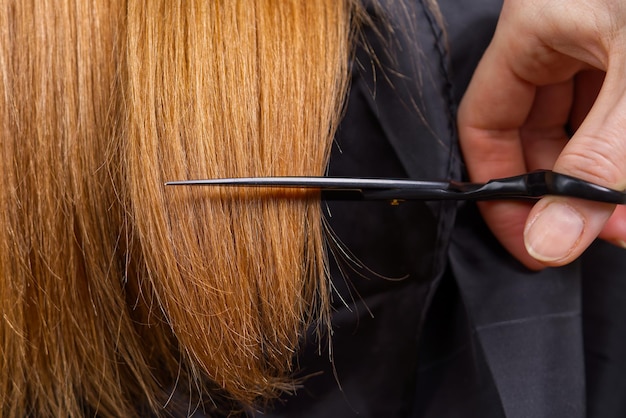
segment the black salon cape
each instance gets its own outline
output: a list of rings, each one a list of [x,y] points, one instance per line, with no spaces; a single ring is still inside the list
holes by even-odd
[[[504,251],[484,224],[473,203],[407,202],[395,207],[383,202],[329,202],[325,210],[338,243],[329,245],[336,261],[332,267],[334,314],[333,319],[332,358],[324,344],[321,353],[314,335],[308,337],[298,358],[299,376],[309,376],[295,396],[286,396],[262,417],[417,417],[440,418],[626,417],[626,251],[598,242],[578,261],[565,267],[530,272]],[[345,116],[334,145],[329,175],[391,177],[422,179],[463,179],[465,175],[455,124],[457,106],[475,67],[493,33],[501,5],[498,0],[439,0],[446,32],[421,0],[403,1],[387,0],[369,9],[383,35],[366,30],[370,50],[360,47],[352,68],[352,85]]]

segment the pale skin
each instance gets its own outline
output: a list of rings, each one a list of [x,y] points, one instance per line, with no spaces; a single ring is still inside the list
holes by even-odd
[[[550,169],[620,190],[626,189],[626,3],[622,0],[505,0],[501,16],[492,42],[478,67],[459,109],[459,128],[461,144],[471,180],[478,181],[514,175],[541,168]],[[533,205],[521,202],[486,202],[479,205],[484,218],[495,235],[511,254],[531,269],[563,265],[573,261],[598,237],[626,247],[626,208],[562,197],[546,197]]]

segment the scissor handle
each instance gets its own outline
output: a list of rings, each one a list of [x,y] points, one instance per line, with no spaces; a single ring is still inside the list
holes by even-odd
[[[606,203],[621,204],[626,203],[626,193],[598,185],[578,178],[548,170],[539,170],[522,175],[489,181],[473,190],[465,189],[466,194],[473,197],[487,199],[510,197],[525,198],[538,198],[548,195],[565,196]]]

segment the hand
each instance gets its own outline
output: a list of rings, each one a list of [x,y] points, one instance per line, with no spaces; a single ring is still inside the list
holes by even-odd
[[[626,188],[626,2],[619,0],[507,0],[504,5],[495,35],[476,71],[459,109],[459,129],[462,147],[470,176],[474,182],[509,176],[543,168],[575,176],[609,187],[622,190]],[[537,269],[547,265],[563,265],[577,258],[597,236],[626,247],[626,208],[568,198],[549,196],[534,205],[520,202],[487,202],[480,205],[482,214],[495,235],[510,252],[529,268]]]

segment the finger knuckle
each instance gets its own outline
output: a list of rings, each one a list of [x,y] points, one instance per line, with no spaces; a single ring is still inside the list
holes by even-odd
[[[557,169],[563,169],[570,174],[609,187],[621,187],[626,186],[626,143],[610,141],[603,135],[599,135],[596,137],[588,138],[587,145],[572,148],[570,152],[563,156],[561,163]]]

